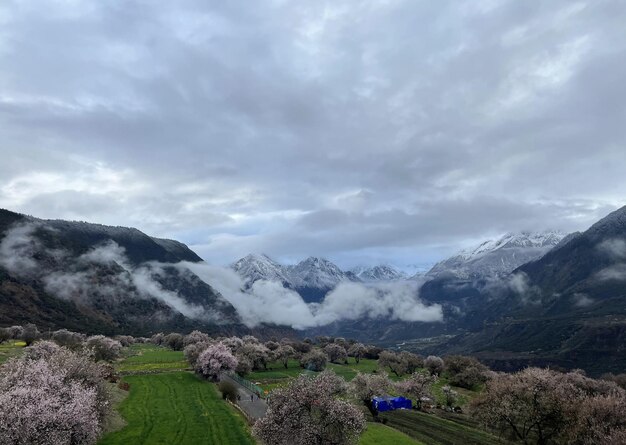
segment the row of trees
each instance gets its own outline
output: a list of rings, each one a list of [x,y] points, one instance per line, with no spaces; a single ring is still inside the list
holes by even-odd
[[[471,411],[474,417],[481,421],[486,428],[497,431],[508,439],[541,445],[554,444],[589,445],[594,444],[603,445],[626,444],[626,391],[614,382],[588,378],[580,371],[561,373],[546,369],[528,368],[515,374],[497,374],[488,381],[484,392],[471,402]]]

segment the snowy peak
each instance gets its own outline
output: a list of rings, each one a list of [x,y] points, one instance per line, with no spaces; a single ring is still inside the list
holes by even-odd
[[[379,265],[372,267],[359,267],[355,268],[351,271],[355,277],[363,281],[369,282],[380,281],[394,281],[406,279],[406,275],[402,272],[397,270],[391,266],[387,265]]]
[[[426,275],[431,278],[447,275],[462,279],[497,276],[509,273],[524,263],[538,259],[559,243],[567,235],[559,231],[550,230],[541,232],[530,232],[508,233],[499,238],[486,241],[472,248],[463,250],[456,255],[436,264]]]
[[[476,258],[499,249],[518,248],[530,248],[555,247],[567,234],[557,231],[545,231],[536,233],[530,232],[508,233],[501,237],[493,240],[489,240],[484,242],[479,245],[469,249],[462,250],[457,256],[462,257],[467,260]]]
[[[290,273],[292,281],[295,287],[326,288],[330,289],[336,286],[340,281],[350,281],[349,276],[333,263],[323,258],[314,257],[310,257],[290,268]]]
[[[258,280],[277,281],[281,282],[286,285],[290,284],[290,279],[284,266],[279,264],[264,254],[250,254],[232,264],[231,267],[250,284]]]

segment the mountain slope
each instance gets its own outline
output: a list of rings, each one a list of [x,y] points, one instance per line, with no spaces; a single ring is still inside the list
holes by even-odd
[[[626,206],[607,216],[582,233],[573,235],[540,258],[518,267],[504,283],[510,283],[491,290],[483,289],[480,294],[484,301],[482,313],[500,314],[489,317],[483,315],[484,324],[471,332],[457,337],[440,348],[439,352],[474,352],[497,368],[510,369],[531,364],[556,364],[566,367],[579,367],[596,374],[609,371],[622,372],[626,365],[626,351],[623,346],[626,338]]]
[[[526,232],[516,233],[509,233],[497,239],[486,241],[475,247],[461,251],[456,255],[436,264],[426,275],[429,278],[451,277],[458,279],[469,279],[504,276],[523,264],[541,257],[562,240],[566,234],[556,231],[547,231],[538,233]]]
[[[43,220],[0,209],[0,324],[34,322],[42,327],[71,327],[88,332],[107,332],[148,333],[159,329],[188,330],[198,326],[213,331],[224,325],[241,326],[234,307],[210,286],[178,263],[182,261],[200,261],[199,257],[183,244],[175,241],[152,238],[136,229],[57,220]]]

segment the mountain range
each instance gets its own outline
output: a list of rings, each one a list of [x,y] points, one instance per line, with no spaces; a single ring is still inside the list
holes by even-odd
[[[427,354],[472,353],[498,369],[514,369],[530,364],[583,368],[594,374],[606,371],[623,372],[626,363],[626,206],[597,222],[586,231],[566,235],[556,231],[510,234],[465,250],[441,262],[419,277],[419,299],[426,305],[440,305],[444,320],[437,322],[411,322],[380,315],[347,319],[335,318],[330,324],[302,331],[299,335],[337,335],[389,346],[398,346]],[[40,219],[0,209],[0,326],[33,322],[46,329],[66,328],[91,333],[146,335],[158,331],[254,332],[242,322],[237,310],[205,277],[201,278],[185,265],[201,264],[201,258],[181,242],[151,237],[136,229],[79,222]],[[299,293],[307,303],[324,304],[325,296],[341,282],[364,288],[411,281],[391,266],[360,267],[345,272],[327,259],[310,257],[294,265],[282,265],[265,255],[250,254],[230,266],[241,277],[242,295],[248,306],[259,300],[245,293],[257,281],[272,281]],[[260,336],[295,334],[291,328],[262,324],[255,331]]]

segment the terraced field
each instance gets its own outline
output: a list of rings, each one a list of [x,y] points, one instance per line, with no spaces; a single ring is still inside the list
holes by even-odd
[[[360,439],[359,445],[423,445],[423,443],[417,441],[403,433],[400,432],[392,428],[376,423],[372,423],[368,423],[367,429]]]
[[[508,443],[473,426],[473,422],[464,417],[451,414],[455,420],[444,419],[438,416],[417,411],[398,410],[380,416],[387,420],[387,425],[410,436],[419,441],[432,445],[500,445]]]

